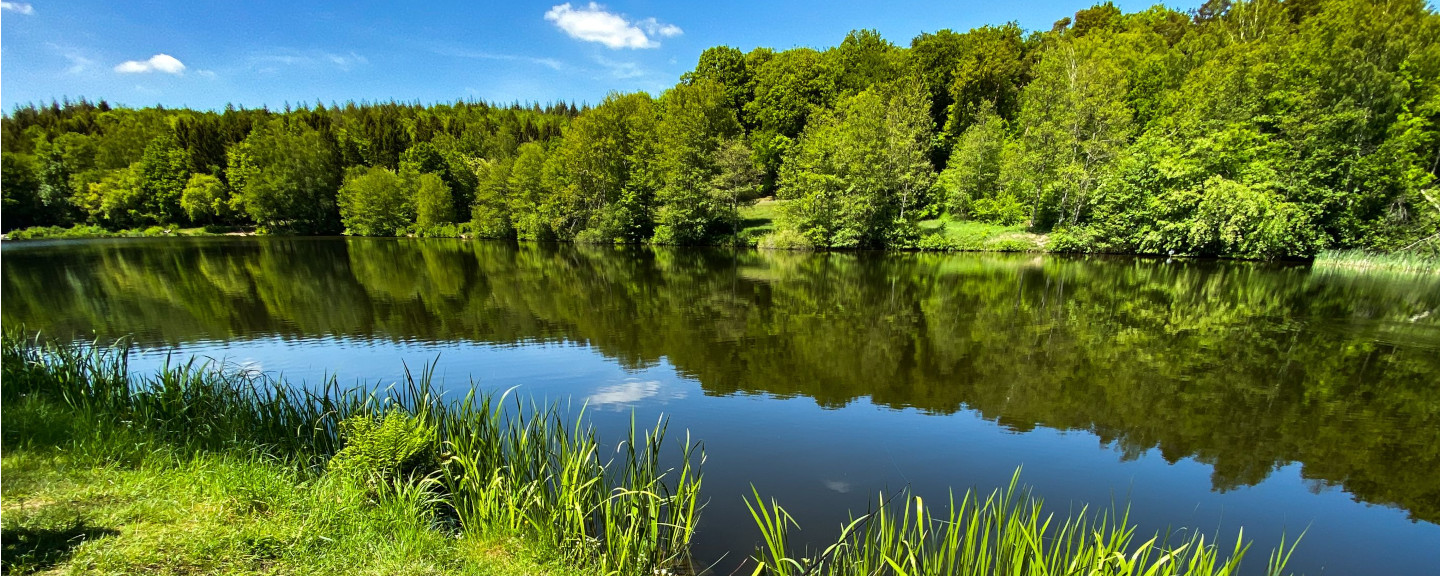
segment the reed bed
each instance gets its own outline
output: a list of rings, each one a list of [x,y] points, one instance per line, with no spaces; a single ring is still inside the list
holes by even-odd
[[[1096,576],[1201,576],[1236,575],[1248,548],[1242,531],[1229,551],[1199,533],[1179,541],[1158,535],[1140,542],[1126,512],[1095,515],[1084,509],[1063,520],[1042,512],[1043,502],[1019,485],[1019,470],[1006,488],[983,496],[973,490],[965,492],[957,503],[954,495],[938,510],[919,497],[904,491],[887,499],[883,494],[870,513],[851,519],[835,542],[819,552],[808,554],[793,548],[788,531],[799,526],[777,502],[765,503],[757,492],[747,505],[762,533],[764,542],[755,555],[754,576],[886,576],[957,575]],[[1270,554],[1266,575],[1281,575],[1295,545],[1286,548],[1282,540],[1281,549]]]
[[[1318,268],[1339,268],[1429,274],[1440,273],[1440,254],[1411,252],[1375,253],[1358,250],[1331,250],[1322,252],[1315,257],[1314,266]]]
[[[301,473],[318,477],[343,470],[362,470],[355,481],[368,485],[376,500],[422,502],[438,530],[474,531],[489,536],[518,537],[548,545],[568,561],[609,574],[651,574],[688,569],[687,551],[698,519],[702,447],[687,437],[674,469],[661,466],[667,422],[645,431],[632,424],[627,438],[608,451],[585,420],[583,409],[571,420],[559,405],[526,404],[513,395],[471,393],[458,400],[447,400],[432,384],[431,369],[392,387],[343,389],[332,379],[313,389],[195,361],[166,366],[153,376],[135,378],[128,373],[126,345],[55,343],[9,330],[0,345],[4,399],[8,408],[31,397],[61,404],[74,428],[64,448],[112,461],[163,448],[192,453],[253,452],[294,464]],[[7,431],[7,442],[57,436],[32,430]],[[393,456],[403,443],[405,456]]]

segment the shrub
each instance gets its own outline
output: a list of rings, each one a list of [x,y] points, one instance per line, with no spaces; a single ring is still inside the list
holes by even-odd
[[[332,457],[329,463],[329,471],[344,477],[370,482],[402,478],[427,466],[427,461],[433,463],[437,434],[433,427],[401,410],[389,410],[381,419],[370,415],[356,415],[341,422],[340,429],[344,447]]]
[[[1084,253],[1095,252],[1097,248],[1093,234],[1087,230],[1070,228],[1052,232],[1045,247],[1047,251],[1058,253]]]
[[[782,229],[760,238],[757,244],[757,248],[777,250],[814,250],[814,244],[805,236],[799,232],[792,229]]]
[[[956,244],[943,235],[938,233],[931,233],[923,236],[915,245],[916,249],[922,251],[950,251],[957,249]]]

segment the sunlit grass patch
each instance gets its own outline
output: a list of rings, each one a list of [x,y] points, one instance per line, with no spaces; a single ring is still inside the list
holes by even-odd
[[[739,212],[741,230],[738,236],[737,244],[754,246],[763,237],[776,231],[783,201],[772,198],[763,198],[753,204],[740,207]]]
[[[918,225],[922,235],[936,234],[951,250],[972,251],[1032,252],[1043,250],[1043,237],[1026,231],[1023,226],[1005,226],[969,220],[959,220],[945,217],[920,221]]]

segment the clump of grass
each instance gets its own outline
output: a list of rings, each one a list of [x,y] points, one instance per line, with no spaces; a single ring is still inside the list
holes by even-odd
[[[1236,574],[1248,547],[1240,533],[1233,549],[1226,551],[1200,534],[1176,543],[1157,535],[1140,543],[1126,513],[1093,515],[1084,509],[1064,520],[1042,512],[1043,502],[1018,485],[1018,469],[1008,488],[994,491],[983,498],[973,490],[965,492],[958,503],[952,493],[947,512],[938,513],[919,496],[903,492],[888,500],[882,494],[878,505],[869,513],[852,520],[842,531],[836,542],[818,553],[805,555],[793,549],[787,531],[799,524],[773,499],[767,506],[757,492],[747,505],[763,536],[763,545],[756,553],[754,575],[901,576],[973,574],[977,575],[1020,574],[1036,576],[1125,575],[1157,576],[1182,574],[1196,576]],[[1271,553],[1266,574],[1280,575],[1295,545],[1286,549],[1283,540],[1280,549]]]
[[[1429,274],[1440,273],[1440,254],[1412,252],[1377,253],[1360,250],[1330,250],[1322,252],[1315,257],[1314,266],[1318,268],[1345,268],[1363,270],[1374,270]]]
[[[647,573],[683,566],[697,520],[702,449],[687,438],[677,471],[661,467],[661,450],[667,425],[662,419],[652,431],[632,430],[616,452],[608,455],[582,415],[567,421],[558,405],[508,404],[504,396],[471,393],[460,401],[446,401],[431,383],[431,369],[397,387],[340,389],[334,379],[313,390],[243,372],[228,372],[194,361],[162,368],[156,375],[132,380],[128,372],[125,346],[58,344],[8,331],[0,344],[6,412],[13,406],[59,405],[73,415],[67,434],[5,435],[6,446],[34,447],[38,438],[101,463],[142,461],[164,448],[180,453],[259,454],[290,463],[308,477],[362,479],[377,502],[420,502],[439,529],[450,523],[467,533],[539,541],[577,566],[596,567],[606,573]]]

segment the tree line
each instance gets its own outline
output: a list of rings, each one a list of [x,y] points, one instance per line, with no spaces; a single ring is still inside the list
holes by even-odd
[[[902,47],[869,30],[855,31],[827,50],[710,47],[674,87],[661,94],[612,94],[594,108],[463,102],[428,106],[388,103],[209,111],[115,108],[85,101],[18,108],[3,119],[4,228],[84,223],[115,228],[151,225],[254,225],[273,232],[455,236],[597,243],[722,244],[741,242],[744,206],[769,195],[780,201],[776,229],[758,243],[778,247],[945,249],[946,239],[918,224],[928,220],[974,220],[1042,232],[1050,250],[1215,255],[1264,258],[1312,255],[1323,249],[1440,251],[1440,18],[1424,0],[1211,0],[1187,14],[1159,6],[1127,15],[1108,2],[1080,11],[1045,31],[1026,31],[1014,24],[921,34]]]

